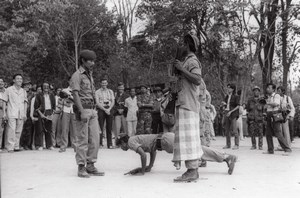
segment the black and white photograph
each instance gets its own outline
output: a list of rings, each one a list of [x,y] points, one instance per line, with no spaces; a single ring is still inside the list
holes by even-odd
[[[184,197],[193,198],[203,197],[214,198],[298,198],[300,194],[300,0],[0,0],[0,198],[180,198]]]

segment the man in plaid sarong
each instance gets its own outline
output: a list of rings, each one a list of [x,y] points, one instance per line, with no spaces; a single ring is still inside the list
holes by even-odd
[[[173,160],[176,165],[179,166],[181,161],[185,161],[185,165],[187,170],[183,175],[174,179],[174,182],[187,182],[199,179],[198,168],[198,162],[203,152],[201,146],[199,124],[199,118],[200,104],[198,98],[201,90],[203,90],[204,83],[201,77],[201,65],[195,54],[199,45],[199,41],[196,36],[189,34],[184,37],[184,45],[188,55],[182,63],[177,59],[174,65],[179,74],[178,83],[178,97],[176,103],[176,113],[175,136]]]

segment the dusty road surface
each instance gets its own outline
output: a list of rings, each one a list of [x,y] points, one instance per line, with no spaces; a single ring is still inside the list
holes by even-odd
[[[184,168],[178,171],[173,166],[171,162],[172,155],[163,152],[159,152],[152,172],[142,176],[124,176],[124,173],[136,167],[140,166],[140,160],[136,153],[129,151],[125,152],[120,149],[109,150],[105,149],[100,149],[97,167],[107,174],[103,177],[92,177],[88,179],[77,178],[77,168],[74,157],[74,152],[71,148],[64,153],[59,153],[58,150],[30,151],[16,152],[12,154],[6,153],[0,154],[1,162],[1,192],[3,198],[116,198],[145,198],[202,197],[215,198],[228,197],[232,198],[236,197],[243,198],[251,197],[278,198],[287,198],[300,197],[300,139],[296,138],[294,143],[292,144],[293,152],[290,156],[282,156],[282,152],[277,152],[273,155],[266,155],[258,150],[250,151],[250,138],[246,138],[246,140],[241,142],[240,149],[236,151],[230,150],[226,150],[226,152],[236,154],[239,158],[232,176],[227,174],[227,167],[225,163],[208,163],[207,168],[199,168],[199,172],[201,179],[196,183],[173,183],[173,179],[184,172]],[[212,142],[213,146],[220,149],[224,146],[225,140],[223,137],[218,137],[217,140]],[[274,139],[276,147],[279,143]],[[266,150],[266,144],[264,141],[264,150]]]

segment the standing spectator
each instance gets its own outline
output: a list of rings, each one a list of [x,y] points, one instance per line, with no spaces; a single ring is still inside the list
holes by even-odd
[[[125,113],[124,111],[125,107],[125,99],[129,97],[128,96],[124,91],[124,83],[120,82],[119,84],[118,82],[118,90],[115,99],[115,105],[114,109],[115,109],[114,113],[115,119],[115,132],[114,136],[116,141],[119,135],[122,127],[123,131],[123,133],[127,134],[127,127]]]
[[[40,86],[36,87],[36,91],[34,88],[33,91],[34,94],[30,104],[30,117],[32,121],[33,125],[33,134],[31,147],[33,151],[35,148],[35,135],[36,131],[40,130],[39,129],[38,124],[38,113],[34,110],[34,106],[36,97],[37,94],[41,94],[42,92],[42,90]]]
[[[248,131],[247,116],[246,104],[244,102],[243,106],[242,119],[243,133],[244,137],[248,137],[249,136]]]
[[[163,127],[163,132],[174,132],[174,129],[176,120],[175,116],[176,100],[177,95],[178,94],[174,93],[169,92],[172,90],[169,88],[167,88],[163,90],[164,96],[163,94],[163,99],[161,102],[161,107],[160,105],[161,112],[161,116]]]
[[[163,125],[161,115],[161,103],[163,100],[163,95],[162,91],[160,87],[156,87],[154,90],[155,97],[153,106],[152,115],[152,127],[151,125],[152,130],[152,134],[157,134],[163,132]]]
[[[296,107],[295,113],[294,124],[294,130],[295,136],[296,136],[300,137],[300,106],[299,103]]]
[[[263,132],[264,122],[263,124],[264,118],[264,106],[262,102],[260,100],[260,89],[257,85],[252,89],[253,91],[253,97],[249,98],[247,102],[246,108],[248,112],[247,117],[249,132],[251,139],[252,145],[251,150],[253,150],[257,148],[256,139],[257,136],[258,138],[258,146],[259,150],[263,150]]]
[[[88,178],[90,173],[92,175],[103,176],[104,173],[98,171],[94,164],[97,160],[98,153],[99,147],[99,125],[97,119],[97,113],[95,110],[95,94],[94,81],[92,75],[92,70],[95,64],[94,63],[96,56],[95,52],[88,50],[84,50],[80,52],[79,61],[80,67],[72,76],[70,85],[74,99],[74,111],[76,115],[76,161],[78,165],[78,177]]]
[[[63,103],[61,115],[61,128],[60,145],[59,143],[60,148],[59,152],[65,152],[68,145],[69,133],[70,135],[70,139],[72,147],[75,151],[76,147],[76,143],[75,128],[75,115],[73,111],[73,101],[72,91],[70,87],[67,88],[62,90],[62,92],[68,97],[63,99]]]
[[[216,140],[215,137],[214,122],[217,115],[216,109],[215,109],[214,105],[210,104],[211,105],[206,106],[206,109],[208,109],[210,117],[210,121],[211,127],[212,131],[211,129],[211,134],[212,140]]]
[[[225,102],[221,102],[223,103],[219,106],[219,110],[217,116],[217,121],[218,135],[222,135],[224,138],[225,134],[225,127],[224,129],[225,123],[224,125],[225,121],[225,112],[226,104]]]
[[[38,123],[37,121],[38,126],[37,130],[35,132],[35,146],[37,150],[43,150],[43,141],[45,135],[46,148],[50,150],[54,149],[52,142],[52,136],[51,138],[52,130],[52,116],[56,106],[55,101],[55,97],[54,95],[50,93],[50,87],[49,83],[45,82],[42,85],[42,93],[36,95],[34,106],[35,111],[38,113]]]
[[[56,106],[54,112],[52,120],[52,142],[54,147],[57,146],[61,145],[61,124],[62,126],[61,118],[63,103],[63,99],[59,96],[62,89],[60,88],[56,88],[55,93],[55,102]]]
[[[125,106],[127,109],[126,122],[127,120],[127,133],[129,137],[133,136],[136,134],[137,120],[137,111],[138,113],[137,99],[136,95],[135,88],[131,88],[130,91],[130,97],[128,97],[125,101]]]
[[[210,146],[211,138],[211,132],[213,129],[212,127],[210,114],[208,109],[206,108],[210,106],[211,102],[211,98],[210,94],[206,89],[204,94],[199,96],[200,107],[200,111],[199,115],[200,119],[199,118],[200,125],[200,129],[201,145],[209,147]]]
[[[276,117],[273,117],[281,114],[280,107],[281,99],[281,95],[275,93],[276,89],[276,85],[272,84],[273,83],[268,83],[267,86],[267,92],[268,98],[266,102],[267,110],[267,118],[266,135],[268,150],[267,152],[264,152],[264,154],[274,154],[274,150],[273,137],[274,134],[276,136],[278,140],[280,145],[285,152],[285,154],[288,154],[292,152],[292,151],[283,135],[282,130],[282,123],[281,125],[282,120],[277,120],[273,119]]]
[[[25,81],[23,84],[24,90],[25,90],[27,94],[28,106],[26,114],[27,119],[26,120],[24,124],[22,133],[20,141],[20,145],[26,150],[32,149],[31,146],[32,146],[33,136],[34,129],[33,122],[31,119],[30,114],[31,105],[31,101],[34,96],[34,94],[32,90],[32,86],[30,81]]]
[[[235,146],[231,149],[239,149],[239,135],[237,125],[237,120],[239,116],[239,103],[240,99],[239,98],[236,94],[236,86],[233,84],[228,84],[227,86],[228,90],[228,94],[225,99],[226,106],[225,111],[224,119],[226,140],[226,146],[222,148],[225,149],[231,148],[231,134],[235,135],[234,136],[235,142]]]
[[[5,122],[4,124],[3,120],[4,122],[3,117],[4,112],[3,105],[3,99],[5,91],[4,84],[5,86],[3,79],[0,79],[0,150],[1,152],[3,139],[4,136],[3,135]]]
[[[111,114],[111,110],[113,107],[115,103],[115,99],[114,94],[112,90],[107,88],[108,84],[108,83],[107,79],[102,79],[101,82],[101,88],[96,91],[95,96],[96,102],[98,109],[98,118],[101,130],[100,139],[100,145],[103,146],[104,126],[104,122],[106,125],[106,132],[107,144],[107,148],[111,149],[112,148],[112,129],[113,115]]]
[[[148,132],[146,131],[151,131],[152,118],[151,113],[153,106],[153,98],[150,93],[149,95],[146,85],[142,85],[141,88],[141,94],[137,96],[137,103],[139,108],[138,117],[137,130],[137,134],[145,134]]]
[[[237,120],[237,129],[239,134],[240,140],[240,141],[244,141],[244,137],[243,124],[242,116],[244,111],[244,108],[242,104],[240,107],[239,105],[239,116]]]
[[[27,104],[28,104],[27,95],[26,91],[21,87],[23,80],[23,78],[21,74],[16,74],[13,76],[13,80],[14,84],[10,87],[7,88],[3,96],[3,100],[4,100],[2,109],[6,110],[7,111],[3,111],[3,119],[8,119],[8,122],[6,134],[7,135],[5,143],[5,148],[9,151],[7,152],[19,151],[21,150],[19,144],[21,133],[23,129],[23,125],[26,120]],[[6,108],[7,105],[7,110]]]
[[[281,108],[285,114],[285,119],[283,125],[282,123],[283,130],[283,134],[290,148],[291,146],[291,140],[292,138],[290,134],[292,134],[289,132],[293,131],[293,128],[292,123],[294,119],[295,113],[295,108],[294,106],[291,98],[285,94],[285,88],[281,86],[280,85],[277,89],[277,93],[281,96]],[[291,127],[288,126],[291,125]]]
[[[197,180],[199,177],[198,170],[199,160],[203,152],[201,146],[200,135],[199,116],[200,106],[198,98],[199,96],[199,87],[204,88],[204,83],[201,77],[201,65],[195,54],[199,45],[199,41],[197,37],[189,34],[184,37],[184,45],[187,52],[187,57],[183,63],[177,60],[174,65],[179,72],[180,72],[178,85],[180,86],[176,103],[176,116],[174,148],[173,161],[179,169],[181,161],[185,161],[185,165],[187,170],[183,175],[174,179],[174,182],[183,182]]]

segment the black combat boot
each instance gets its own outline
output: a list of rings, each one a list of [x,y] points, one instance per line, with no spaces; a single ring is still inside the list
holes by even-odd
[[[88,174],[86,169],[84,165],[82,164],[81,163],[78,167],[78,177],[87,178],[91,177],[88,175],[90,174]]]

